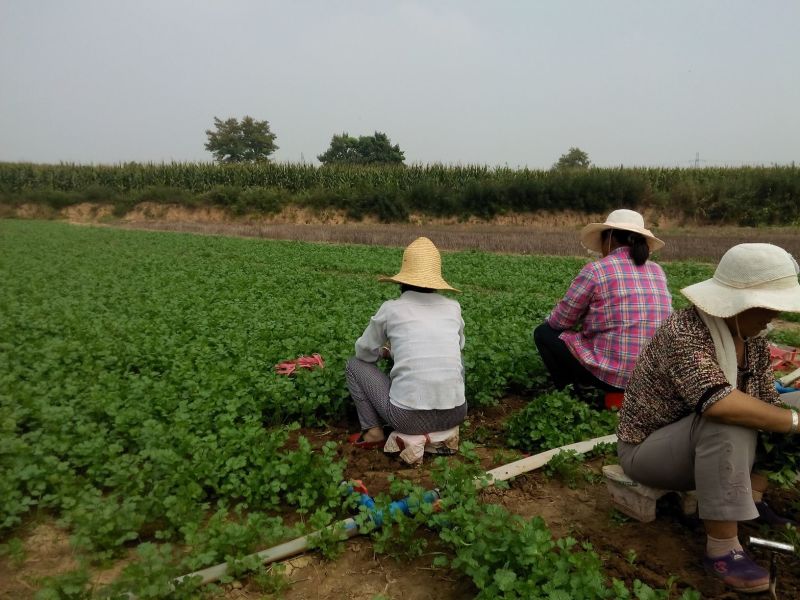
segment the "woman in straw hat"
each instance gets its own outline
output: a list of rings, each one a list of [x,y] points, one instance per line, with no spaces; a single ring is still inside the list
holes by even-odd
[[[798,412],[781,404],[775,389],[767,342],[760,334],[781,311],[800,312],[800,288],[797,277],[797,262],[784,250],[771,244],[740,244],[725,252],[712,278],[680,290],[694,306],[675,312],[661,327],[640,356],[626,391],[618,428],[620,462],[627,476],[646,485],[669,490],[696,490],[700,517],[704,522],[708,540],[703,563],[708,571],[739,592],[758,592],[768,589],[769,574],[746,555],[738,539],[738,521],[757,519],[776,526],[789,522],[777,515],[762,501],[767,478],[754,472],[758,430],[791,434],[798,431]]]
[[[467,410],[464,388],[464,367],[461,354],[464,344],[464,327],[459,302],[436,293],[439,289],[457,291],[442,278],[440,253],[429,239],[420,236],[404,250],[401,271],[392,277],[381,277],[380,280],[400,284],[401,297],[383,303],[360,338],[355,342],[355,357],[348,362],[346,369],[347,384],[355,403],[362,431],[349,441],[362,448],[377,448],[384,443],[383,425],[387,424],[396,430],[409,434],[423,434],[450,429],[465,421]],[[374,363],[390,356],[394,360],[389,377]]]
[[[666,277],[660,266],[648,260],[651,253],[665,244],[645,228],[642,215],[632,210],[621,209],[611,212],[604,223],[590,223],[581,231],[581,244],[589,250],[602,256],[599,260],[588,263],[573,281],[565,295],[542,324],[534,330],[534,341],[557,389],[573,384],[599,388],[611,392],[619,392],[625,387],[640,350],[671,311],[671,297],[667,288]]]

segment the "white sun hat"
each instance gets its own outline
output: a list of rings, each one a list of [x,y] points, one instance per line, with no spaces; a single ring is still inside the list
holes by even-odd
[[[727,318],[751,308],[762,308],[783,312],[800,312],[800,284],[798,280],[798,264],[790,254],[780,247],[765,243],[743,243],[730,248],[722,257],[712,278],[683,288],[680,292],[696,306],[712,316]]]
[[[441,256],[438,250],[431,240],[425,237],[420,237],[415,240],[404,250],[401,269],[397,274],[391,277],[384,276],[379,278],[379,281],[399,283],[430,289],[460,291],[452,287],[441,276]]]
[[[645,228],[643,216],[638,212],[627,209],[619,209],[611,212],[604,223],[590,223],[581,230],[581,244],[589,250],[602,253],[602,232],[610,229],[630,231],[642,235],[646,240],[651,252],[659,249],[664,246],[664,242],[653,235],[651,231]]]

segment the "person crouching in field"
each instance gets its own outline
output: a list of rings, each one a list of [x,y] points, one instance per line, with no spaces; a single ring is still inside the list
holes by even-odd
[[[618,452],[623,470],[631,479],[646,485],[669,490],[696,490],[700,518],[704,521],[707,539],[704,567],[737,592],[755,593],[769,589],[769,573],[750,559],[738,540],[738,521],[757,519],[778,527],[790,522],[776,514],[762,499],[768,480],[753,470],[757,455],[757,431],[793,434],[798,431],[798,412],[782,405],[775,387],[767,340],[760,334],[781,311],[800,312],[800,289],[797,263],[786,251],[771,244],[737,244],[723,255],[712,278],[681,290],[694,306],[675,312],[656,333],[639,358],[627,388],[618,426]]]
[[[625,388],[641,349],[671,312],[671,296],[668,290],[665,273],[659,265],[649,260],[651,253],[665,244],[645,228],[642,215],[632,210],[620,209],[610,213],[604,223],[590,223],[581,231],[581,243],[587,249],[601,255],[600,259],[587,264],[574,279],[564,297],[554,308],[545,321],[534,330],[534,341],[557,389],[562,389],[569,384],[599,388],[608,392],[620,392]]]
[[[404,250],[401,271],[392,277],[381,277],[380,280],[400,284],[400,298],[385,301],[372,318],[363,334],[355,343],[355,357],[349,360],[346,367],[346,381],[357,410],[362,432],[351,437],[351,443],[361,448],[376,448],[384,443],[383,425],[388,425],[397,431],[415,435],[446,430],[461,425],[467,414],[464,380],[464,368],[461,352],[465,344],[464,325],[459,302],[438,294],[439,289],[457,291],[441,277],[441,254],[429,239],[420,236]],[[393,364],[389,377],[375,364],[380,358],[393,358]]]

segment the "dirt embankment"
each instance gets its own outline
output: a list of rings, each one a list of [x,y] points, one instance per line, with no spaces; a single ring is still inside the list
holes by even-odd
[[[114,216],[112,205],[82,203],[58,211],[38,205],[22,205],[18,207],[2,207],[0,217],[64,219],[76,224],[88,224],[152,230],[176,231],[215,235],[228,235],[272,239],[393,246],[403,247],[420,234],[429,237],[443,250],[475,250],[521,254],[588,256],[579,241],[579,230],[588,222],[603,222],[605,215],[588,215],[572,212],[499,215],[490,220],[432,219],[413,214],[408,223],[380,223],[370,217],[354,223],[341,211],[313,211],[293,207],[276,214],[257,214],[235,215],[219,207],[190,207],[174,204],[140,203],[122,217]],[[645,221],[666,244],[656,257],[661,260],[690,260],[717,261],[728,248],[741,242],[769,242],[780,246],[800,257],[800,237],[798,228],[753,228],[700,226],[682,223],[663,215],[645,214]]]

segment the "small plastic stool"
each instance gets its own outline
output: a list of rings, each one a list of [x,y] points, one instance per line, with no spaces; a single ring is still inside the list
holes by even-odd
[[[656,501],[663,496],[674,491],[652,488],[635,482],[625,474],[620,465],[605,465],[602,470],[612,502],[619,511],[641,522],[650,522],[656,519]],[[697,510],[697,499],[694,491],[676,492],[680,498],[683,515],[693,515]]]
[[[604,399],[605,404],[605,408],[609,410],[615,409],[619,410],[621,409],[624,397],[624,392],[606,392]]]
[[[383,451],[387,453],[400,453],[400,458],[406,463],[412,466],[422,465],[424,453],[443,455],[455,454],[458,450],[459,440],[459,427],[457,426],[448,430],[416,435],[393,431],[387,439]]]

